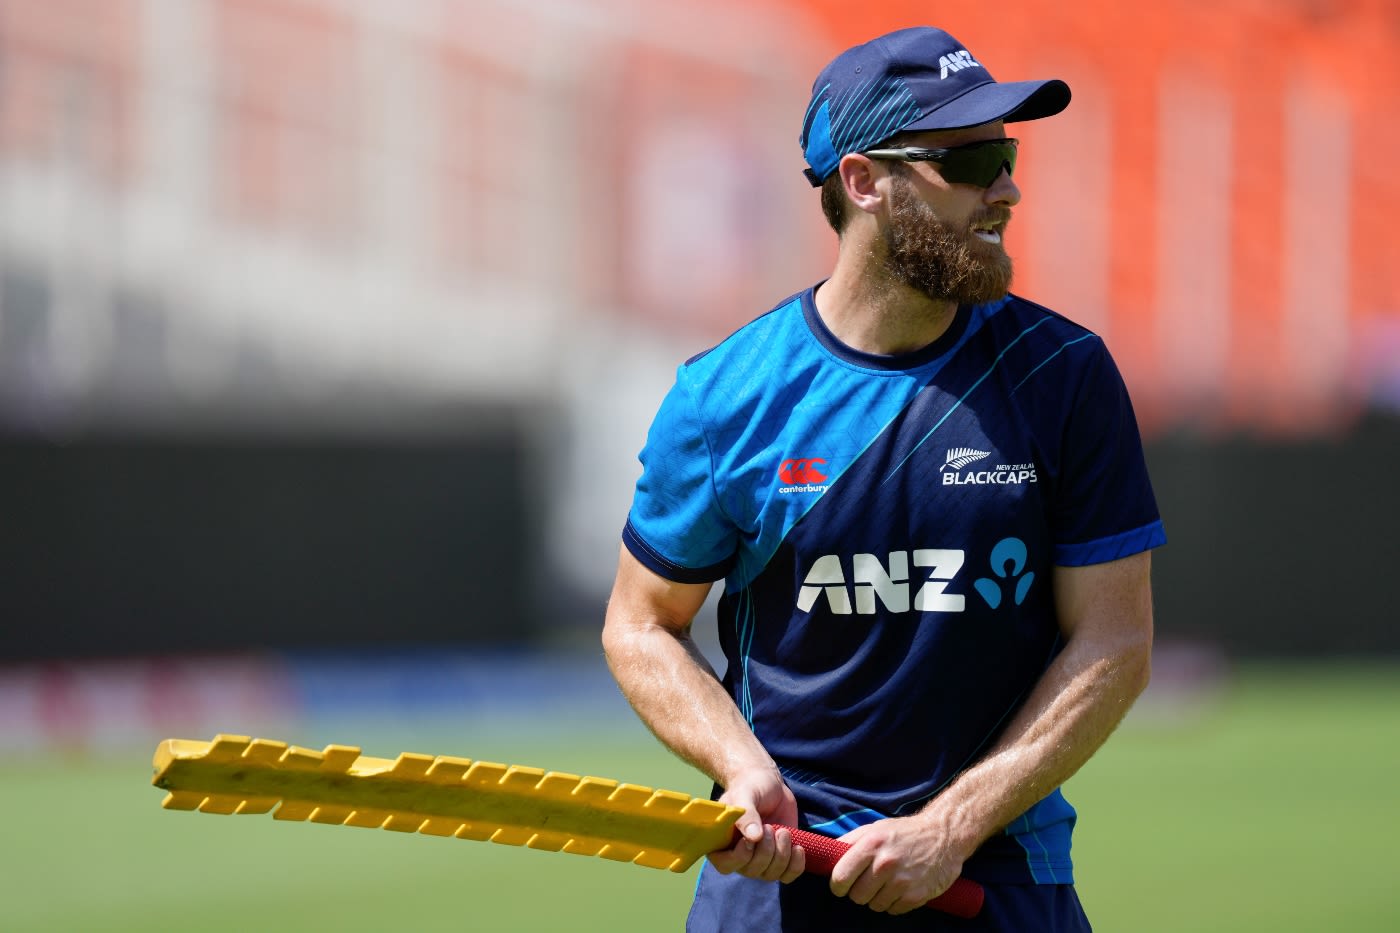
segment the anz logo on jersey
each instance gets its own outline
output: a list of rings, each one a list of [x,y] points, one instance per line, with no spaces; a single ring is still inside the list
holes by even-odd
[[[968,555],[961,549],[924,549],[889,552],[887,561],[873,554],[823,555],[812,563],[798,592],[797,609],[810,614],[823,598],[834,615],[875,614],[878,605],[893,614],[913,611],[958,613],[966,611],[966,595],[948,590],[963,569]],[[1028,554],[1024,542],[1015,537],[1002,539],[992,550],[989,560],[992,577],[979,577],[972,582],[973,589],[992,610],[1004,604],[1022,605],[1035,579],[1034,572],[1027,570]],[[911,580],[910,565],[921,570],[917,580]]]

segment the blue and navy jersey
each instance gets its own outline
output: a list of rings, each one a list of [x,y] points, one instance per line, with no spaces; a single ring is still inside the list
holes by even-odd
[[[725,581],[718,633],[728,664],[723,683],[797,796],[804,826],[835,836],[875,819],[914,813],[988,749],[1062,646],[1051,590],[1052,568],[1107,562],[1165,543],[1130,400],[1102,339],[1064,317],[1017,297],[960,309],[946,334],[924,349],[898,357],[863,354],[840,343],[820,320],[809,288],[683,365],[648,434],[635,499],[622,537],[631,553],[654,572],[677,582]],[[1070,833],[1076,814],[1057,790],[983,846],[964,869],[976,881],[1071,882]]]

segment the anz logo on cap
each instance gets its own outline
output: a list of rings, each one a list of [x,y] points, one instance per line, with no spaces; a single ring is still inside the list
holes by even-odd
[[[946,79],[950,72],[957,72],[967,68],[983,68],[972,56],[967,50],[959,50],[958,52],[941,56],[939,60],[940,72],[940,79]]]

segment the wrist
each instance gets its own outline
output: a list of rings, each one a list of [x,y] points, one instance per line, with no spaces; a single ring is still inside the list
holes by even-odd
[[[985,821],[977,819],[972,805],[939,796],[911,818],[920,822],[927,832],[937,839],[944,850],[965,862],[998,828],[985,826]]]
[[[742,784],[762,783],[772,781],[782,783],[782,778],[775,763],[765,755],[749,755],[729,755],[713,776],[719,785],[727,789]]]

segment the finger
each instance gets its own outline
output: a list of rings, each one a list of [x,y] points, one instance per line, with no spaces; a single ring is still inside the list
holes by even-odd
[[[788,872],[794,849],[790,832],[784,829],[775,831],[769,830],[772,839],[773,853],[771,860],[768,865],[759,876],[764,881],[780,881]]]
[[[739,871],[751,861],[754,855],[755,845],[747,839],[740,837],[731,848],[710,853],[707,858],[715,868],[723,874],[728,874]]]
[[[879,878],[871,871],[866,871],[853,883],[847,896],[852,902],[867,906],[871,905],[880,894],[884,884],[883,880]]]
[[[885,888],[893,881],[891,865],[876,866],[873,850],[870,855],[864,858],[865,868],[850,886],[847,896],[853,902],[868,906],[879,902],[885,906],[897,899],[900,890],[885,892]]]
[[[776,845],[773,830],[765,828],[762,841],[755,845],[748,863],[741,867],[740,871],[744,876],[764,880],[776,880],[777,876],[785,866],[779,865],[776,873],[770,878],[768,873],[773,872],[776,855]]]
[[[793,845],[792,850],[792,856],[788,864],[788,868],[779,879],[783,883],[790,883],[805,872],[805,850],[800,846]]]
[[[830,890],[839,897],[848,897],[857,880],[869,869],[871,857],[864,848],[856,844],[851,847],[837,862],[833,868],[830,880]]]
[[[894,907],[902,902],[901,893],[890,884],[886,884],[878,890],[876,894],[868,901],[866,906],[871,910],[882,913],[891,912]]]

